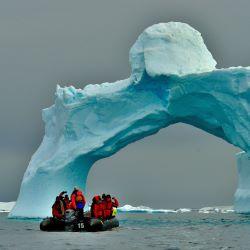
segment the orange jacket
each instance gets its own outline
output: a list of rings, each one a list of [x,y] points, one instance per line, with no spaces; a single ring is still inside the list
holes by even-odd
[[[82,207],[84,207],[86,202],[85,198],[83,194],[80,190],[77,191],[72,193],[71,196],[71,202],[70,207],[75,210],[77,209],[78,203],[81,203]]]

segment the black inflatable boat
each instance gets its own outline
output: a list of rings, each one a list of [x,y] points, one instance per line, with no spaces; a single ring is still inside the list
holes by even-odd
[[[51,218],[45,218],[40,224],[40,230],[45,231],[86,231],[91,232],[102,231],[111,230],[112,228],[119,227],[119,222],[116,218],[112,218],[108,220],[103,221],[99,219],[90,218],[89,212],[84,214],[84,219],[82,220],[78,220],[76,215],[74,211],[72,210],[67,210],[66,213],[65,220],[59,220],[55,218],[49,217]]]
[[[119,227],[119,222],[116,218],[112,218],[108,220],[103,221],[99,219],[94,219],[92,218],[89,220],[90,221],[85,223],[85,230],[91,232],[102,231],[111,230],[112,228]]]

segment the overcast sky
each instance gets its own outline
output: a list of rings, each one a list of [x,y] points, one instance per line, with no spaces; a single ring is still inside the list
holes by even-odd
[[[173,21],[186,22],[201,32],[209,49],[218,63],[217,67],[244,66],[250,65],[249,1],[236,0],[177,0],[173,1],[163,0],[104,0],[78,1],[74,0],[12,1],[0,1],[0,201],[16,200],[22,178],[30,158],[41,142],[44,131],[44,125],[41,118],[41,109],[53,104],[56,84],[65,85],[72,82],[77,87],[83,87],[87,84],[104,82],[127,78],[130,74],[128,59],[129,50],[139,34],[147,27],[155,23]],[[220,139],[187,125],[179,124],[161,131],[157,134],[130,145],[113,156],[96,163],[89,175],[87,189],[88,197],[97,192],[111,192],[118,196],[122,202],[134,205],[146,205],[157,208],[196,207],[211,205],[224,205],[232,204],[237,181],[237,175],[234,154],[239,150]]]

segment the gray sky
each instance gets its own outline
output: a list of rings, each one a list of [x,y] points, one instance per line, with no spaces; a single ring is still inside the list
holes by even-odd
[[[128,58],[129,50],[139,34],[147,27],[158,22],[179,21],[186,22],[201,32],[209,49],[218,63],[218,67],[241,66],[250,65],[249,47],[250,41],[249,25],[250,21],[249,9],[250,1],[234,0],[177,0],[173,1],[163,0],[128,0],[82,1],[52,0],[34,1],[30,0],[16,1],[0,1],[0,201],[16,200],[22,177],[31,156],[40,144],[44,131],[44,125],[41,119],[41,109],[53,104],[56,84],[74,83],[75,87],[82,87],[86,84],[110,81],[127,78],[130,73]],[[217,205],[232,204],[237,181],[234,153],[239,150],[227,143],[195,128],[180,124],[163,130],[155,135],[130,145],[112,157],[96,163],[89,175],[87,190],[90,195],[104,191],[114,193],[125,203],[136,205],[142,204],[157,208],[188,207],[198,207],[208,205]]]

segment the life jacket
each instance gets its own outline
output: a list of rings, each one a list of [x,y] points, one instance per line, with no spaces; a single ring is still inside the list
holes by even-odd
[[[74,209],[83,209],[85,205],[86,201],[84,196],[82,192],[78,190],[79,191],[74,192],[71,196],[71,203],[70,207]]]
[[[83,195],[81,193],[77,192],[76,197],[75,201],[76,199],[76,202],[83,202]]]
[[[102,205],[101,203],[99,204],[93,204],[91,208],[92,209],[91,214],[93,218],[103,218],[103,212]]]
[[[102,220],[103,216],[103,205],[99,197],[100,196],[94,196],[92,205],[91,206],[91,217],[96,218],[101,218]]]
[[[61,201],[57,201],[53,204],[52,209],[52,213],[53,217],[57,218],[58,219],[62,219],[64,217],[65,211],[64,206],[62,201],[60,200]]]
[[[118,208],[114,207],[113,206],[112,217],[115,217],[117,214],[117,209]]]
[[[103,212],[103,218],[106,219],[110,219],[108,218],[112,217],[113,208],[113,204],[111,198],[106,198],[103,202],[104,211]]]

